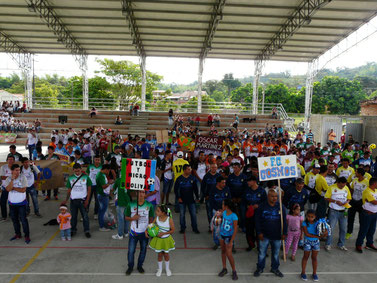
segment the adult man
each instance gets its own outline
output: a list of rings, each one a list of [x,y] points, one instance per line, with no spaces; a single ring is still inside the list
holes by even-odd
[[[38,198],[37,196],[36,187],[40,180],[41,174],[41,173],[37,166],[33,165],[30,165],[30,160],[26,157],[25,157],[21,159],[22,163],[22,165],[20,169],[21,175],[25,177],[27,181],[27,187],[26,191],[27,199],[29,199],[29,195],[31,197],[34,209],[34,212],[37,217],[41,217],[41,214],[39,212]],[[30,212],[30,206],[28,201],[27,208],[27,212],[26,210],[27,216]]]
[[[101,169],[99,173],[96,176],[96,189],[97,197],[99,205],[98,216],[99,227],[99,231],[104,232],[110,231],[110,229],[107,229],[104,225],[104,216],[108,207],[109,199],[109,197],[111,186],[114,182],[114,179],[107,180],[107,176],[109,175],[110,168],[110,164],[104,164]]]
[[[132,273],[134,265],[134,257],[136,249],[137,243],[140,242],[140,253],[138,258],[137,269],[141,274],[145,272],[142,266],[144,262],[146,254],[148,241],[145,232],[149,223],[153,222],[154,213],[152,204],[151,204],[145,200],[145,191],[141,190],[138,194],[138,199],[130,203],[127,207],[125,214],[127,221],[131,221],[131,230],[129,238],[128,251],[128,268],[125,275],[129,275]]]
[[[309,196],[309,192],[304,187],[304,181],[301,177],[295,180],[295,185],[289,189],[284,193],[284,197],[283,202],[284,204],[288,209],[292,207],[296,203],[300,205],[301,215],[304,216],[304,208],[306,203],[307,203]]]
[[[193,174],[196,178],[197,180],[198,190],[201,191],[201,187],[200,186],[203,179],[203,178],[207,172],[208,169],[206,164],[205,159],[206,159],[203,151],[201,151],[200,150],[198,159],[193,162],[192,167]]]
[[[304,182],[306,186],[306,188],[310,191],[314,190],[315,188],[316,179],[317,179],[320,167],[320,165],[316,163],[315,163],[313,167],[312,171],[308,172],[305,176]],[[309,208],[311,209],[315,209],[316,208],[316,204],[309,204]]]
[[[7,164],[3,165],[0,170],[0,173],[1,179],[4,183],[4,179],[5,180],[12,175],[12,171],[11,169],[15,161],[14,156],[12,155],[7,157]],[[8,191],[7,191],[3,185],[2,186],[2,191],[0,199],[0,204],[1,208],[2,220],[0,221],[4,221],[6,220],[8,215],[7,210]]]
[[[27,181],[25,177],[20,174],[20,168],[18,164],[13,164],[11,168],[12,173],[2,184],[5,188],[8,193],[8,202],[10,211],[10,215],[12,220],[15,233],[14,237],[11,238],[10,241],[16,240],[21,238],[21,234],[20,221],[25,235],[25,243],[28,244],[30,243],[30,234],[28,221],[26,215],[26,208],[27,204],[26,195]]]
[[[114,151],[113,153],[109,153],[107,157],[106,158],[106,163],[108,164],[110,163],[112,158],[115,158],[117,164],[119,168],[121,167],[121,163],[122,157],[121,150],[120,146],[116,146],[114,147]]]
[[[142,153],[142,158],[144,159],[148,159],[150,158],[151,144],[146,142],[146,139],[144,138],[142,138],[142,144],[140,148],[140,150]]]
[[[242,214],[247,216],[247,211],[249,211],[251,205],[254,212],[258,208],[260,204],[266,201],[267,197],[265,190],[262,187],[258,186],[257,179],[253,174],[247,180],[247,186],[245,189],[242,199],[241,208]],[[248,245],[247,251],[251,251],[255,246],[255,242],[257,241],[257,237],[255,227],[255,213],[253,216],[245,218],[246,238]]]
[[[169,202],[169,197],[171,190],[173,186],[173,182],[172,161],[172,154],[170,150],[167,150],[163,159],[161,163],[161,168],[162,174],[161,178],[163,182],[163,190],[161,196],[161,203],[165,203],[166,204],[171,205]]]
[[[329,187],[325,178],[327,174],[328,170],[327,166],[326,165],[322,165],[319,172],[318,176],[316,180],[315,189],[319,196],[321,196],[321,197],[317,205],[316,214],[316,215],[318,219],[325,218],[326,216],[326,212],[328,205],[324,197]]]
[[[91,193],[91,186],[92,184],[89,176],[82,173],[81,165],[75,162],[73,169],[74,174],[69,177],[66,184],[67,188],[68,188],[66,200],[64,204],[70,199],[70,206],[72,218],[71,222],[72,230],[72,236],[76,235],[77,229],[77,218],[79,209],[83,219],[83,223],[85,235],[89,239],[91,236],[89,229],[89,220],[87,210],[89,199],[88,197]]]
[[[194,233],[199,234],[197,223],[196,210],[196,206],[195,202],[199,202],[199,196],[197,184],[194,176],[191,174],[192,170],[190,165],[186,164],[183,167],[183,174],[176,179],[175,184],[175,190],[177,193],[179,203],[180,215],[180,232],[181,234],[185,233],[186,225],[185,215],[186,211],[186,206],[188,209],[190,214],[191,220],[191,225]]]
[[[9,152],[8,156],[13,155],[15,159],[16,162],[21,161],[22,155],[16,151],[16,145],[10,145],[9,149],[10,153]]]
[[[336,175],[339,177],[345,177],[347,181],[348,177],[355,173],[353,168],[349,166],[350,162],[351,161],[347,158],[343,158],[341,162],[342,164],[336,171]]]
[[[48,154],[45,156],[45,160],[60,160],[59,156],[58,155],[54,153],[54,148],[52,146],[48,146]],[[47,194],[44,200],[46,201],[50,200],[51,194],[51,189],[48,189],[47,192]],[[58,188],[55,188],[54,191],[54,196],[55,200],[58,200]],[[46,191],[42,191],[43,193]]]
[[[360,253],[362,253],[362,247],[365,237],[367,238],[366,249],[368,249],[376,251],[377,249],[373,244],[374,240],[374,234],[376,229],[377,213],[377,178],[371,178],[369,182],[369,187],[363,191],[362,196],[363,207],[363,211],[360,216],[360,228],[356,242],[356,250]]]
[[[325,177],[326,181],[328,186],[330,186],[336,183],[338,177],[335,173],[335,164],[329,162],[327,166],[327,175]]]
[[[37,142],[38,142],[38,138],[36,134],[34,129],[30,129],[26,140],[25,145],[29,151],[29,159],[32,159],[32,154]]]
[[[201,199],[205,198],[206,209],[208,221],[209,224],[213,216],[212,208],[210,204],[209,198],[209,194],[213,188],[217,186],[217,181],[216,181],[219,176],[221,176],[217,171],[217,164],[213,162],[210,166],[210,168],[209,172],[204,175],[201,185]]]
[[[335,141],[336,135],[333,129],[331,129],[328,135],[328,140],[331,144],[331,147]]]
[[[346,225],[347,220],[344,212],[346,207],[349,207],[349,203],[352,198],[349,189],[346,185],[347,181],[345,177],[340,177],[334,185],[330,186],[325,195],[325,200],[329,202],[329,215],[328,217],[332,231],[335,231],[336,224],[339,222],[339,235],[338,248],[344,251],[347,251],[347,248],[345,247]],[[327,251],[331,250],[332,239],[334,234],[332,232],[327,238],[325,249]]]
[[[174,184],[180,175],[181,176],[183,173],[183,167],[186,163],[187,165],[189,164],[188,161],[183,159],[184,154],[182,153],[184,152],[181,151],[177,152],[177,158],[174,162],[173,160],[173,166],[174,180]],[[175,198],[175,212],[178,213],[179,211],[179,204],[178,199],[177,192],[174,188]]]
[[[125,220],[125,212],[127,208],[127,207],[130,203],[130,198],[129,194],[130,190],[127,190],[123,187],[121,187],[121,178],[118,178],[115,182],[113,186],[114,190],[114,194],[116,195],[116,201],[117,219],[118,233],[114,235],[112,235],[112,239],[118,240],[122,240],[124,236],[125,237],[128,237],[129,233],[128,232],[129,222]]]
[[[99,207],[97,195],[96,184],[96,180],[97,174],[101,171],[102,167],[101,163],[101,159],[99,155],[94,156],[94,164],[90,164],[87,168],[86,173],[89,177],[92,183],[91,192],[90,196],[89,197],[89,201],[87,209],[88,214],[91,202],[93,195],[94,195],[95,202],[94,213],[94,219],[98,219],[98,213]]]
[[[254,273],[254,277],[259,277],[261,273],[263,273],[268,246],[271,245],[271,272],[280,278],[285,276],[279,271],[279,253],[281,244],[281,240],[284,240],[287,234],[286,211],[284,207],[282,209],[283,214],[281,217],[280,206],[278,200],[278,193],[273,189],[268,191],[267,200],[260,205],[256,211],[255,220],[256,231],[259,239],[259,248],[257,269]],[[282,226],[281,219],[283,219],[283,224]]]
[[[359,214],[359,218],[361,221],[363,210],[363,203],[362,199],[363,191],[368,188],[369,182],[367,178],[365,178],[365,170],[362,168],[358,168],[356,171],[356,178],[351,182],[350,187],[352,196],[352,200],[350,202],[351,207],[349,208],[348,213],[347,230],[346,239],[349,239],[352,235],[354,226],[354,222],[357,211]]]
[[[91,164],[92,162],[92,144],[91,146],[89,138],[85,138],[83,147],[82,148],[82,154],[84,161],[85,164]]]

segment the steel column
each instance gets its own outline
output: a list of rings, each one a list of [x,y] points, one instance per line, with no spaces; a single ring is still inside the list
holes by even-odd
[[[202,80],[204,65],[204,58],[201,57],[199,60],[199,64],[198,79],[198,93],[197,97],[198,107],[198,113],[201,113],[202,111]]]
[[[313,86],[314,79],[318,71],[318,59],[316,59],[308,63],[307,77],[306,79],[305,100],[305,114],[304,127],[307,132],[310,128],[310,119],[312,107]]]
[[[258,113],[258,88],[259,82],[263,67],[264,63],[263,61],[259,60],[255,61],[254,62],[255,67],[254,74],[253,93],[253,106],[252,113],[253,115],[257,115]]]
[[[141,111],[145,111],[147,109],[145,108],[146,102],[146,56],[144,55],[140,57],[140,63],[142,79],[141,92]]]

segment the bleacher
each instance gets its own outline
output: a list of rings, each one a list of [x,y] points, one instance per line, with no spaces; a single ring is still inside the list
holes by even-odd
[[[45,146],[50,142],[51,131],[56,130],[72,128],[75,130],[85,129],[91,127],[103,127],[107,129],[119,130],[121,135],[133,134],[137,134],[144,137],[146,133],[155,134],[155,130],[160,130],[169,129],[167,112],[140,112],[138,116],[130,116],[128,111],[99,111],[95,117],[89,118],[89,111],[79,110],[36,109],[33,109],[31,113],[14,113],[15,119],[25,120],[31,123],[38,118],[42,124],[42,128],[39,134],[41,140]],[[243,118],[255,117],[254,115],[245,115],[239,115],[239,129],[247,128],[250,132],[255,129],[264,129],[268,122],[270,126],[283,124],[283,120],[272,119],[271,115],[257,115],[256,120],[250,123],[243,123]],[[234,114],[220,114],[221,122],[220,127],[217,128],[219,132],[230,127],[234,120]],[[209,130],[207,123],[207,118],[208,114],[200,114],[201,120],[199,128],[202,135],[208,134]],[[25,144],[27,133],[18,133],[17,144]],[[64,124],[59,123],[58,116],[68,116],[68,121]],[[119,115],[124,123],[121,125],[115,125],[115,118]],[[191,116],[192,118],[196,117],[196,113],[179,113],[185,117]]]

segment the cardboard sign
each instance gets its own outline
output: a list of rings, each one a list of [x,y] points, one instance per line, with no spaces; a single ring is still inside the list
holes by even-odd
[[[16,142],[17,134],[11,133],[0,133],[0,143],[14,143]]]
[[[200,151],[202,151],[207,155],[211,153],[215,155],[216,156],[221,156],[223,149],[223,138],[221,137],[197,136],[195,144],[194,157],[198,157]]]
[[[280,179],[291,178],[298,178],[297,165],[297,159],[296,155],[287,155],[285,156],[276,156],[264,157],[258,158],[258,162],[259,174],[260,181],[264,181]]]
[[[59,156],[60,160],[60,162],[63,164],[61,165],[65,165],[70,163],[69,160],[69,156],[61,154],[54,153]]]
[[[156,130],[156,138],[157,144],[163,143],[162,133],[161,130]]]
[[[154,186],[156,170],[156,160],[138,159],[122,159],[121,180],[121,187],[130,190],[137,190],[154,191]]]

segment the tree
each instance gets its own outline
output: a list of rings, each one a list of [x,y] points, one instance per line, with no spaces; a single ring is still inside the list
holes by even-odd
[[[252,83],[248,83],[245,85],[241,86],[236,89],[232,91],[230,98],[232,102],[243,102],[252,103],[253,101],[253,87]]]
[[[216,101],[207,95],[202,95],[203,110],[214,111],[219,110],[222,108],[219,106],[217,106]],[[197,97],[192,97],[189,101],[184,103],[181,105],[181,109],[186,109],[187,111],[188,112],[192,112],[190,111],[196,112],[197,107],[198,109],[198,104]]]
[[[129,61],[116,61],[109,59],[105,59],[96,61],[101,65],[101,70],[96,73],[101,73],[105,75],[109,80],[112,84],[112,91],[115,97],[118,101],[119,105],[121,109],[127,108],[128,104],[138,101],[141,96],[141,88],[142,76],[140,66]],[[146,87],[146,93],[151,95],[153,90],[156,89],[157,84],[162,80],[162,76],[147,71],[146,78],[147,76]]]
[[[232,90],[237,88],[241,86],[241,82],[237,79],[234,79],[233,74],[231,73],[227,74],[225,74],[223,80],[222,79],[223,84],[227,87],[228,91],[228,97],[231,97],[231,92]]]

